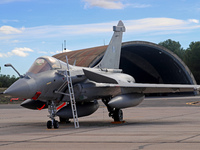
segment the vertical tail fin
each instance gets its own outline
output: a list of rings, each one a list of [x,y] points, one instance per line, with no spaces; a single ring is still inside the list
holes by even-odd
[[[119,69],[119,65],[120,59],[121,51],[122,35],[124,31],[125,33],[125,27],[122,21],[120,20],[117,26],[113,26],[113,29],[114,33],[108,46],[103,58],[102,59],[98,65],[94,67],[100,68],[115,69]]]

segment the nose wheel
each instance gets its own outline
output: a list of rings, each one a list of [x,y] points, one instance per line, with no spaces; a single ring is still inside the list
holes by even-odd
[[[59,128],[59,124],[57,120],[55,120],[56,113],[57,109],[56,111],[56,106],[52,100],[48,106],[48,111],[50,115],[49,114],[49,118],[52,120],[47,121],[47,127],[48,129],[52,129],[53,126],[54,128],[57,129]]]
[[[57,120],[52,120],[54,121],[49,120],[47,123],[47,127],[48,129],[52,129],[53,126],[55,128],[53,129],[58,129],[59,128],[59,124]]]

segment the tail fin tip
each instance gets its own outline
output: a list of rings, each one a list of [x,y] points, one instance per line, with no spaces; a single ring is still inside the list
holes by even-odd
[[[120,20],[117,25],[118,26],[113,26],[113,31],[118,32],[125,32],[125,27],[122,21]]]
[[[114,32],[109,44],[105,53],[104,56],[100,62],[97,66],[94,67],[99,68],[115,69],[119,69],[119,65],[121,52],[121,45],[123,32],[125,32],[125,27],[122,21],[120,20],[117,25],[118,26],[113,26],[113,30]]]

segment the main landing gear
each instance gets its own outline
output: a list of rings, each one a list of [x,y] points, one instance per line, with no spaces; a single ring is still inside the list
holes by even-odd
[[[115,122],[119,122],[123,121],[123,111],[121,109],[111,108],[108,104],[109,100],[110,102],[111,97],[106,98],[102,99],[102,101],[106,106],[109,112],[109,117],[112,117],[113,118]]]
[[[57,129],[59,128],[59,124],[57,120],[55,120],[56,113],[57,109],[56,111],[56,106],[53,101],[50,101],[48,105],[48,111],[50,115],[49,114],[49,118],[52,120],[47,121],[47,127],[48,129],[52,129],[53,126],[56,130]]]
[[[112,115],[111,113],[111,116],[114,120],[116,122],[123,121],[123,111],[120,109],[115,109],[113,113]]]

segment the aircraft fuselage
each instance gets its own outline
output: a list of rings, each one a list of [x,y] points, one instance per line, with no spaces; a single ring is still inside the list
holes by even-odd
[[[46,102],[50,100],[57,101],[57,102],[64,101],[70,101],[69,96],[65,96],[55,93],[64,82],[66,80],[65,71],[64,65],[68,65],[63,62],[54,58],[52,58],[55,60],[62,63],[62,67],[58,69],[51,69],[36,73],[34,71],[30,72],[28,71],[23,78],[21,78],[5,91],[5,94],[16,95],[14,96],[19,97],[25,99],[38,99],[41,101]],[[121,89],[118,86],[111,88],[109,86],[106,88],[98,88],[98,85],[102,84],[87,79],[83,71],[84,67],[70,66],[70,69],[72,81],[74,87],[75,98],[77,102],[84,101],[90,101],[98,98],[107,97],[112,97],[117,95],[121,93]],[[97,72],[101,71],[108,75],[116,78],[116,81],[121,82],[119,81],[127,82],[129,81],[134,82],[134,78],[126,74],[120,73],[116,73],[115,74],[113,70],[102,71],[101,69],[96,68],[92,68],[92,71]],[[62,92],[68,93],[68,89],[67,88]],[[39,58],[42,59],[46,59],[47,57],[46,55],[45,58],[41,57]],[[52,59],[51,57],[48,57],[48,59]]]

